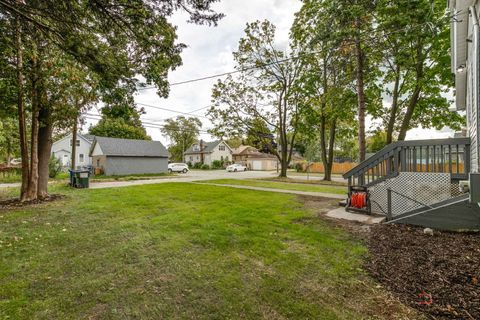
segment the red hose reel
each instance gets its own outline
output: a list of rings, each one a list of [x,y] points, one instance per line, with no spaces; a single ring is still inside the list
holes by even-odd
[[[366,207],[367,205],[367,193],[365,192],[354,192],[351,196],[351,206],[357,209],[361,209]]]
[[[351,210],[352,211],[356,211],[370,214],[371,212],[370,195],[367,187],[361,186],[350,186],[349,189],[348,198],[346,208],[347,211]]]

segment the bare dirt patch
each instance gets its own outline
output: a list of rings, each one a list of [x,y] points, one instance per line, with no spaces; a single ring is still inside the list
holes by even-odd
[[[15,209],[31,206],[59,200],[65,198],[65,196],[60,194],[52,194],[45,198],[36,200],[22,202],[17,198],[5,200],[0,201],[0,210],[4,210]]]

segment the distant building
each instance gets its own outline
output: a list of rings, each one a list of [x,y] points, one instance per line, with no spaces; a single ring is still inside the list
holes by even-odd
[[[278,158],[274,155],[260,152],[255,148],[251,146],[241,146],[233,150],[233,162],[241,164],[245,166],[250,170],[261,171],[275,170],[279,167]]]
[[[119,175],[142,174],[163,173],[168,171],[168,152],[161,142],[157,141],[126,139],[100,137],[96,136],[90,150],[90,155],[92,158],[92,164],[95,171],[101,170],[106,175]]]
[[[221,140],[210,142],[205,142],[201,140],[194,144],[188,149],[185,151],[184,156],[186,162],[190,162],[193,166],[196,163],[202,163],[211,166],[213,161],[221,161],[228,162],[232,161],[232,150],[228,144]]]
[[[71,167],[72,151],[72,147],[73,143],[72,138],[72,132],[61,139],[53,143],[51,151],[52,155],[58,159],[59,159],[63,167]],[[91,157],[90,159],[89,153],[94,137],[94,136],[87,134],[77,134],[76,143],[76,167],[88,166],[92,164]]]

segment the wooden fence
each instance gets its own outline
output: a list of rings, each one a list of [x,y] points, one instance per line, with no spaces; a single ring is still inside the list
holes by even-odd
[[[337,174],[342,174],[350,170],[356,166],[358,164],[349,162],[345,162],[343,163],[333,163],[332,168],[332,173]],[[319,162],[311,164],[308,171],[312,173],[324,173],[324,168],[323,163]],[[303,165],[302,163],[303,169],[302,171],[306,172],[307,165],[305,162]]]

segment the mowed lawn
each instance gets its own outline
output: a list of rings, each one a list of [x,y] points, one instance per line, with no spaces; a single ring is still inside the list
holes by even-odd
[[[347,193],[347,186],[340,186],[321,184],[316,185],[312,183],[296,183],[282,182],[259,180],[252,180],[244,179],[246,180],[228,179],[216,179],[214,180],[210,180],[202,181],[202,183],[208,183],[230,185],[248,186],[275,189],[300,191],[309,192],[329,193],[342,195]]]
[[[20,210],[0,211],[0,319],[302,319],[360,319],[378,316],[389,320],[387,296],[364,275],[361,266],[366,250],[361,244],[339,229],[329,227],[318,217],[304,208],[295,196],[246,190],[233,191],[228,188],[177,183],[169,183],[112,189],[92,190],[56,190],[66,194],[65,199]],[[400,317],[406,312],[402,306],[394,303],[395,314]]]

